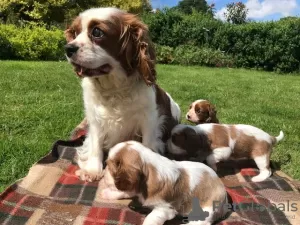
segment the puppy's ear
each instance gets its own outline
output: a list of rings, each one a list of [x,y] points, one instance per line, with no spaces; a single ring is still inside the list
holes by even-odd
[[[172,141],[175,145],[180,146],[182,146],[183,143],[189,139],[189,137],[196,135],[196,131],[192,128],[191,127],[187,127],[185,128],[181,131],[177,133],[174,133],[172,136]]]
[[[67,27],[67,28],[64,32],[65,37],[67,42],[68,43],[74,40],[76,36],[76,34],[78,35],[81,31],[82,27],[81,26],[81,21],[80,17],[76,17],[73,21],[71,26]]]
[[[219,123],[219,122],[216,116],[217,112],[215,107],[211,104],[209,106],[209,118],[205,121],[208,123]]]
[[[156,79],[155,60],[155,52],[154,47],[150,39],[147,26],[140,21],[137,17],[131,14],[126,14],[123,19],[124,23],[125,23],[121,37],[122,44],[121,51],[126,57],[128,70],[127,72],[132,73],[135,69],[140,73],[141,77],[147,85],[151,85],[155,83]]]
[[[117,167],[113,176],[116,188],[119,190],[128,192],[135,191],[139,188],[140,182],[141,172],[137,167],[127,166],[123,164],[121,163],[123,162],[118,162]]]

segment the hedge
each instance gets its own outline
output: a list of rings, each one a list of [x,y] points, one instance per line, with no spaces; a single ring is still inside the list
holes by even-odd
[[[300,72],[300,18],[287,18],[274,22],[251,22],[241,25],[236,25],[220,21],[215,19],[210,16],[198,13],[194,13],[190,15],[186,15],[174,10],[165,10],[155,14],[145,14],[142,19],[148,24],[153,41],[159,45],[167,47],[176,48],[180,45],[188,45],[195,46],[199,48],[208,48],[217,51],[224,52],[227,56],[233,60],[235,65],[239,67],[254,68],[280,72]]]
[[[43,27],[32,26],[18,27],[14,25],[6,25],[0,24],[0,59],[9,59],[32,60],[59,60],[64,59],[64,48],[65,40],[62,29],[55,28],[47,29]]]
[[[208,15],[195,12],[189,15],[183,14],[175,10],[166,9],[161,12],[142,15],[142,18],[149,27],[152,39],[156,45],[157,55],[157,59],[159,63],[166,63],[189,65],[223,66],[253,68],[287,73],[300,71],[300,18],[287,18],[274,22],[251,22],[241,25],[234,25],[217,20]],[[21,28],[14,25],[8,25],[0,24],[0,59],[43,60],[59,60],[64,59],[64,47],[65,42],[63,31],[58,28],[52,27],[50,30],[43,27],[28,25]]]

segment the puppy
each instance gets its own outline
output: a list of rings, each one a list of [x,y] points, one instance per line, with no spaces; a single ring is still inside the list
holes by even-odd
[[[171,139],[168,141],[169,151],[173,154],[187,154],[191,157],[196,158],[200,161],[204,161],[206,159],[208,165],[210,165],[215,171],[217,170],[216,163],[229,159],[230,157],[235,158],[253,158],[260,171],[259,175],[252,178],[252,182],[260,182],[271,176],[270,161],[270,156],[274,145],[283,139],[284,135],[282,131],[280,131],[280,135],[276,137],[271,136],[262,130],[249,125],[237,125],[201,124],[196,126],[182,125],[177,125],[172,131]]]
[[[170,160],[152,151],[144,146],[140,143],[132,141],[119,143],[110,150],[104,175],[104,181],[108,187],[101,192],[102,198],[109,199],[115,199],[126,198],[134,196],[138,197],[143,206],[153,208],[152,212],[145,218],[143,225],[162,225],[165,221],[173,219],[177,214],[185,216],[189,214],[192,210],[192,203],[197,198],[197,202],[207,214],[205,221],[194,221],[188,224],[210,224],[217,219],[224,216],[226,209],[227,197],[225,187],[214,171],[206,165],[201,163],[184,161],[180,162]]]
[[[217,112],[213,104],[206,100],[196,100],[189,106],[189,110],[187,114],[186,115],[186,119],[191,122],[196,124],[209,123],[219,123],[219,121],[216,116]]]
[[[150,40],[147,27],[134,15],[115,8],[95,8],[84,11],[74,20],[70,28],[64,32],[68,43],[65,47],[67,59],[72,64],[77,75],[81,77],[86,120],[79,125],[79,130],[88,128],[87,136],[82,147],[77,150],[78,156],[78,164],[81,170],[77,172],[81,179],[89,181],[99,179],[103,168],[103,153],[116,144],[128,140],[137,140],[142,141],[144,145],[159,153],[163,154],[172,129],[180,121],[180,108],[173,100],[170,95],[163,90],[156,84],[155,53],[153,44]]]

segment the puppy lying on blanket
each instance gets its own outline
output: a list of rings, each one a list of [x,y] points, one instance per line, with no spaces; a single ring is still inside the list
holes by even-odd
[[[208,215],[204,221],[192,222],[188,224],[210,224],[217,219],[224,216],[226,212],[224,205],[227,201],[227,195],[223,184],[214,171],[207,166],[201,163],[183,161],[179,162],[170,160],[152,151],[144,146],[140,143],[133,141],[129,141],[118,144],[110,149],[104,176],[104,180],[108,188],[102,191],[102,198],[107,199],[118,199],[138,196],[140,202],[147,207],[153,208],[152,212],[145,218],[143,225],[162,225],[165,221],[173,219],[177,214],[184,215],[188,215],[192,209],[192,199],[194,203],[196,197],[201,207]],[[217,201],[218,207],[213,206]]]
[[[172,131],[171,137],[168,142],[169,151],[173,154],[181,155],[181,154],[196,158],[196,160],[201,162],[206,159],[208,165],[210,165],[215,171],[217,170],[216,163],[229,159],[230,157],[235,158],[253,158],[260,171],[260,174],[252,178],[252,182],[260,182],[271,176],[270,161],[270,156],[272,151],[272,147],[278,142],[282,140],[284,136],[282,130],[277,138],[272,136],[262,130],[249,125],[202,124],[195,126],[183,125],[181,124],[174,127]]]

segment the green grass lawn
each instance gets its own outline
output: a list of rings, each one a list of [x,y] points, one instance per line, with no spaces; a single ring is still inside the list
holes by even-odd
[[[53,142],[58,139],[66,139],[71,131],[83,116],[80,81],[74,74],[70,65],[65,62],[22,62],[0,61],[0,68],[1,107],[0,116],[1,125],[0,136],[0,191],[15,180],[25,176],[31,165],[48,152]],[[227,69],[158,65],[158,83],[179,103],[184,116],[190,103],[197,99],[209,99],[217,106],[219,119],[223,123],[242,123],[254,125],[276,136],[283,130],[286,136],[283,142],[276,147],[272,156],[272,160],[278,163],[283,171],[295,178],[300,178],[300,76],[284,75],[240,69]]]

